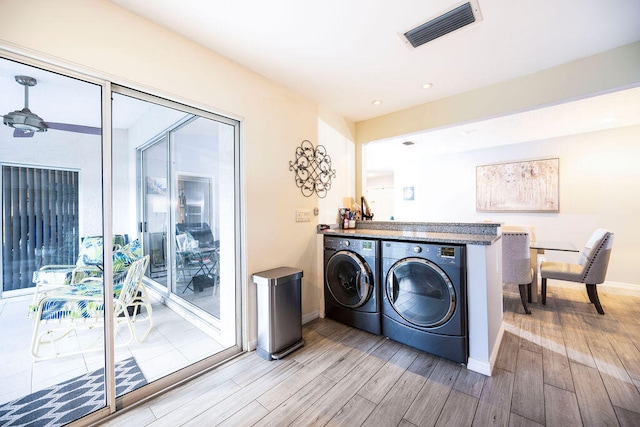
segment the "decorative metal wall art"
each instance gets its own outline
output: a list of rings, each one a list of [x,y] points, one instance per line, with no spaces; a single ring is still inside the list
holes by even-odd
[[[336,177],[336,171],[332,169],[330,156],[326,152],[326,148],[320,144],[314,148],[313,144],[307,140],[302,141],[301,146],[296,148],[296,160],[289,162],[289,171],[295,171],[295,177],[296,185],[300,188],[302,193],[305,197],[309,197],[316,193],[320,198],[324,198],[331,187],[331,179]]]

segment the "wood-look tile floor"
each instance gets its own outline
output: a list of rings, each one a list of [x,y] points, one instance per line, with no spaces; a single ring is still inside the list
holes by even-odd
[[[588,302],[585,288],[550,281],[547,306],[532,304],[532,316],[524,315],[516,287],[507,286],[504,292],[505,330],[493,375],[486,377],[454,363],[377,336],[348,327],[327,319],[317,319],[303,327],[305,346],[281,361],[266,362],[253,353],[245,354],[194,380],[125,412],[105,424],[112,426],[267,426],[297,426],[318,425],[341,426],[468,426],[535,426],[539,425],[556,426],[640,426],[640,292],[599,289],[606,316],[600,316]]]

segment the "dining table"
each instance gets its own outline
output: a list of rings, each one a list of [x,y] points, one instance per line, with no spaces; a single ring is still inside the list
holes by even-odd
[[[575,252],[576,253],[580,251],[573,243],[565,241],[535,241],[530,243],[531,255],[531,266],[533,270],[533,275],[531,287],[531,293],[529,296],[529,302],[538,302],[538,295],[540,272],[540,263],[539,258],[544,255],[546,251]]]

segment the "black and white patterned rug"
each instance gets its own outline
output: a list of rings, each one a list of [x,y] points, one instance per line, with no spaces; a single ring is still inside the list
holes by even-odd
[[[0,426],[20,426],[27,427],[61,426],[88,414],[105,406],[103,368],[72,379],[13,401],[0,405]],[[116,381],[116,396],[120,396],[142,386],[147,383],[134,358],[129,358],[115,363]]]

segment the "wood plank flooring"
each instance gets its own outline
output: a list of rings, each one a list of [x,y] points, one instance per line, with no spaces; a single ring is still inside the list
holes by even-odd
[[[600,286],[599,293],[606,315],[598,315],[582,287],[550,281],[546,306],[531,304],[532,316],[525,315],[520,303],[517,287],[506,286],[504,291],[505,331],[493,375],[485,377],[452,362],[326,319],[317,319],[302,328],[306,346],[279,361],[267,362],[252,353],[246,354],[190,382],[123,413],[105,423],[109,426],[252,426],[298,426],[317,425],[340,426],[540,426],[603,426],[640,426],[640,293]]]

